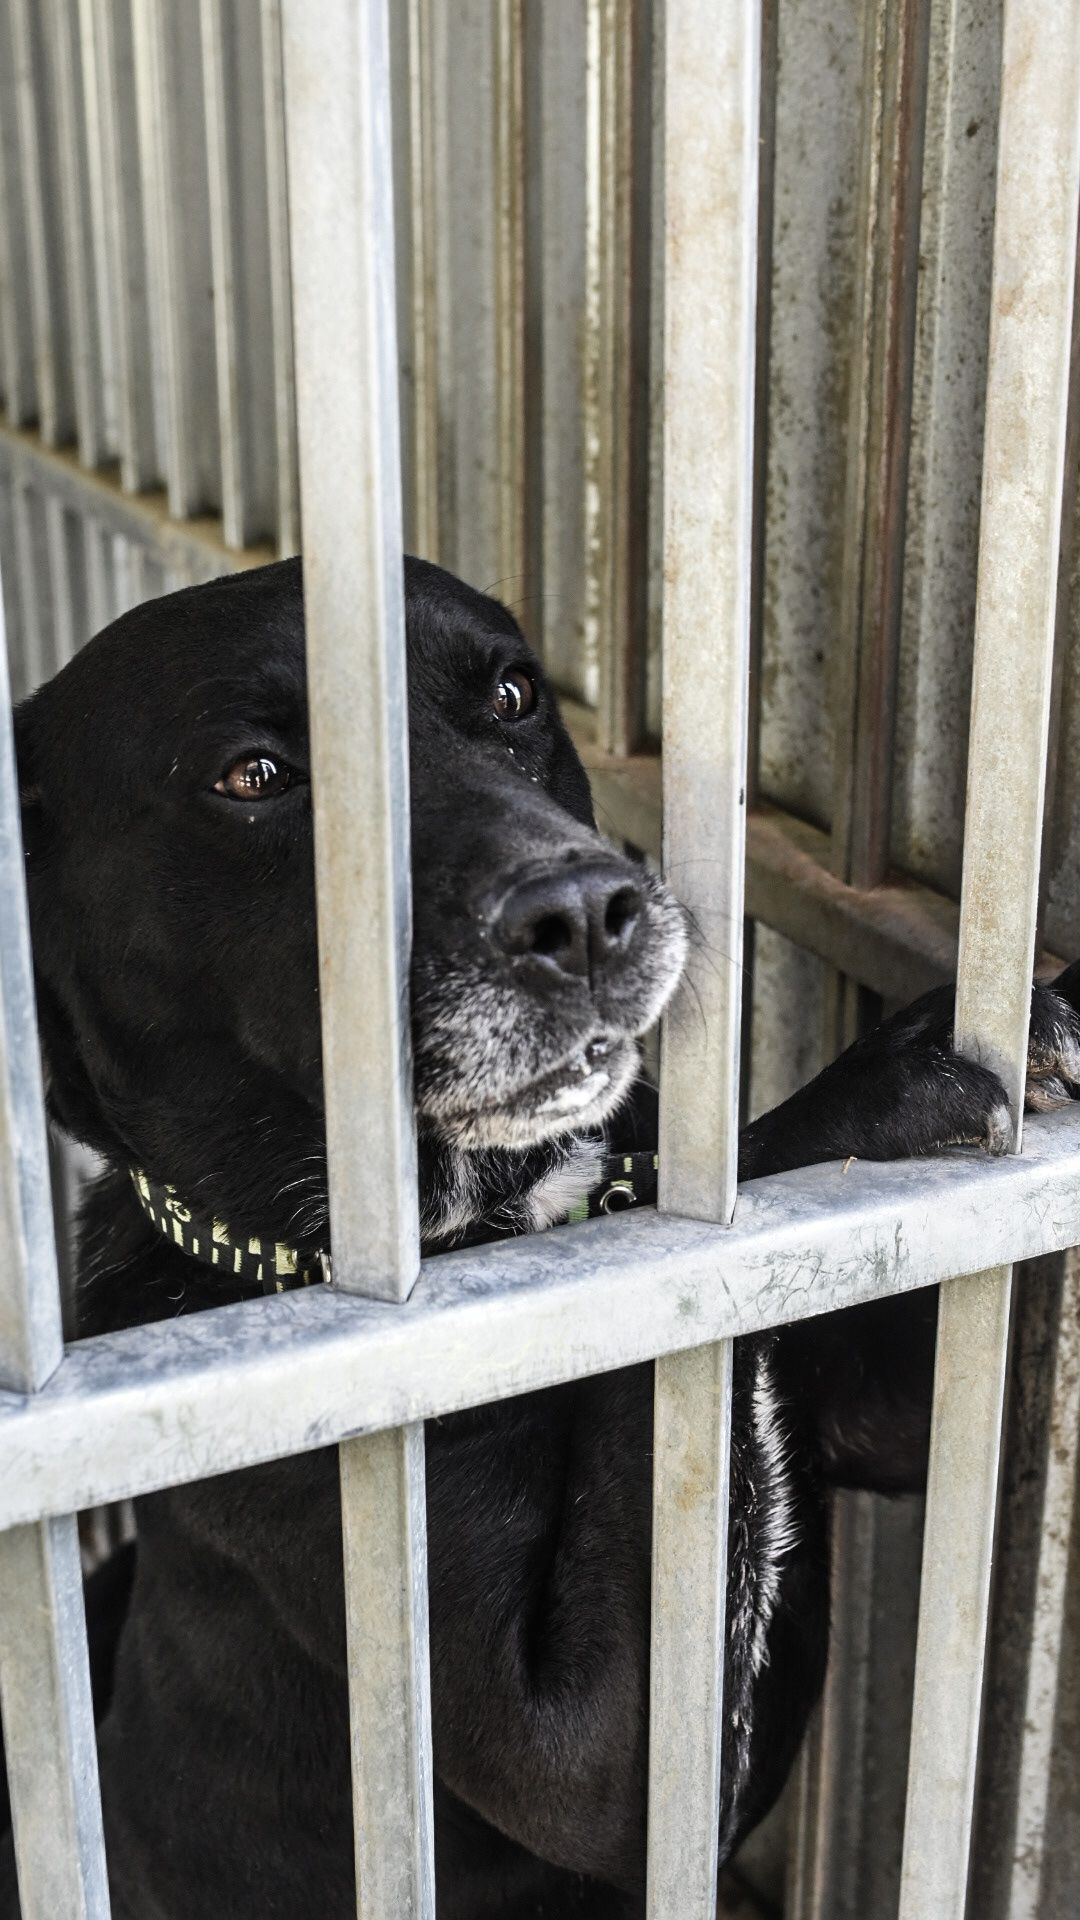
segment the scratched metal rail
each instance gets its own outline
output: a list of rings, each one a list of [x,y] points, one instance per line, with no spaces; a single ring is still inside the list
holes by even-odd
[[[811,0],[544,0],[0,0],[0,573],[16,699],[129,604],[300,547],[319,562],[309,600],[313,747],[321,765],[318,892],[329,981],[324,1023],[336,1287],[64,1347],[8,726],[0,730],[0,1681],[25,1920],[108,1915],[74,1516],[147,1489],[319,1444],[340,1443],[361,1920],[434,1913],[421,1422],[432,1414],[653,1356],[657,1360],[648,1920],[705,1920],[715,1909],[731,1339],[751,1329],[937,1280],[946,1285],[925,1537],[920,1503],[836,1500],[833,1661],[788,1807],[743,1865],[789,1920],[1059,1920],[1080,1904],[1078,1577],[1080,1124],[1072,1113],[1028,1123],[1011,1159],[818,1169],[734,1189],[737,1121],[781,1098],[881,1011],[960,969],[959,1031],[1019,1087],[1033,959],[1080,954],[1080,571],[1074,294],[1080,149],[1080,14],[1069,0]],[[693,979],[709,1041],[673,1006],[663,1043],[661,1211],[418,1264],[410,1100],[398,1063],[408,841],[399,714],[402,542],[492,589],[516,609],[565,697],[606,830],[666,865],[712,949]],[[353,836],[375,827],[384,855],[346,892]],[[345,716],[365,777],[330,791]],[[352,1217],[355,1159],[385,1211]],[[358,670],[376,694],[359,714],[348,692]]]

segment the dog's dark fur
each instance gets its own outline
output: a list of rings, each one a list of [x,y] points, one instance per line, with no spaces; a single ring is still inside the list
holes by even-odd
[[[286,563],[164,598],[117,621],[17,715],[30,897],[49,1100],[59,1125],[103,1154],[109,1167],[88,1203],[81,1242],[81,1323],[86,1332],[214,1307],[226,1283],[158,1237],[137,1208],[127,1169],[172,1182],[197,1210],[310,1251],[325,1242],[327,1218],[300,565]],[[652,1096],[635,1078],[635,1043],[673,988],[684,954],[683,916],[664,888],[595,835],[586,777],[520,632],[506,611],[430,566],[407,562],[414,915],[413,1014],[424,1233],[429,1250],[473,1232],[546,1225],[592,1182],[599,1126],[620,1146],[653,1142]],[[649,1591],[651,1368],[640,1368],[429,1424],[426,1436],[440,1920],[642,1913]],[[140,1500],[134,1581],[123,1627],[100,1644],[103,1795],[116,1920],[346,1920],[354,1905],[337,1460],[332,1450]],[[827,1626],[826,1480],[893,1488],[917,1485],[924,1472],[935,1303],[924,1295],[740,1343],[736,1365],[722,1857],[766,1810],[781,1786],[822,1680]],[[883,1159],[955,1142],[1003,1144],[1003,1093],[993,1075],[951,1052],[951,996],[942,992],[884,1026],[741,1138],[743,1178],[848,1154]],[[1073,971],[1033,999],[1032,1099],[1042,1106],[1072,1097],[1080,1069]],[[297,770],[286,792],[250,804],[216,790],[230,764],[259,752]],[[523,669],[538,689],[535,711],[515,723],[495,716],[492,693],[507,669]],[[17,1912],[9,1842],[0,1856],[0,1915]]]

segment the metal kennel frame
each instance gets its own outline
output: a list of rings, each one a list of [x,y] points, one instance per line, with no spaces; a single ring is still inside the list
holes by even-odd
[[[948,966],[949,933],[928,891],[890,884],[879,812],[882,687],[854,661],[846,692],[866,753],[845,796],[841,871],[815,867],[814,828],[758,808],[747,732],[755,626],[759,290],[761,58],[775,9],[666,0],[650,50],[659,115],[652,273],[631,247],[627,104],[643,85],[643,9],[589,6],[591,428],[586,440],[592,592],[585,632],[594,656],[593,778],[616,788],[643,744],[642,677],[627,666],[652,617],[632,585],[634,542],[656,541],[663,584],[663,859],[702,936],[662,1035],[660,1210],[420,1262],[405,1001],[409,908],[395,225],[410,254],[412,530],[437,521],[438,481],[422,450],[437,434],[440,337],[424,292],[446,272],[427,187],[440,169],[438,141],[418,108],[445,25],[429,0],[290,0],[242,13],[217,0],[196,9],[16,0],[0,16],[12,85],[0,78],[0,197],[17,171],[28,219],[6,224],[0,285],[7,461],[17,480],[12,547],[25,611],[40,543],[74,644],[67,515],[89,507],[126,556],[152,550],[128,597],[237,562],[192,515],[218,510],[229,547],[295,546],[303,501],[334,1285],[63,1346],[10,727],[0,734],[0,1683],[24,1920],[102,1920],[108,1911],[76,1523],[80,1509],[321,1445],[340,1446],[359,1910],[363,1920],[419,1920],[434,1913],[422,1423],[427,1417],[644,1359],[657,1360],[647,1909],[650,1920],[704,1920],[715,1913],[732,1339],[744,1332],[940,1281],[942,1300],[901,1889],[900,1920],[959,1920],[966,1913],[1003,1425],[1012,1264],[1080,1245],[1080,1122],[1073,1111],[1020,1124],[1052,702],[1080,183],[1080,18],[1073,0],[1006,0],[959,959],[958,1039],[999,1068],[1015,1114],[1013,1157],[811,1169],[736,1189],[745,912],[782,929],[813,922],[816,951],[857,978],[869,942],[879,990],[902,998]],[[520,319],[523,239],[517,147],[532,25],[520,0],[493,0],[500,175],[492,305]],[[497,536],[511,575],[521,554],[529,397],[509,326],[496,372]],[[864,625],[887,603],[899,452],[867,431],[854,464],[879,465],[883,519],[867,525],[851,608]],[[280,13],[285,56],[262,64],[267,203],[257,202],[229,108],[247,81],[239,34],[255,25],[273,54]],[[887,250],[865,379],[902,386],[911,351],[901,260]],[[415,98],[407,133],[417,200],[394,209],[391,41],[407,11]],[[929,8],[881,10],[899,123]],[[656,850],[659,763],[647,763],[622,809],[625,836]],[[626,512],[628,472],[651,461],[662,477],[662,511],[646,529]],[[125,263],[137,231],[149,234],[146,277],[120,305],[91,291]],[[650,447],[635,357],[652,329],[663,436]],[[101,625],[105,564],[100,540],[80,571],[79,626]],[[35,65],[48,32],[59,111],[50,130],[35,112]],[[253,302],[241,250],[261,243],[272,263],[271,301]],[[168,35],[187,35],[204,83],[177,91]],[[169,183],[209,164],[207,225]],[[125,493],[54,452],[74,436],[85,468],[115,456]],[[136,68],[135,119],[110,84],[126,58]],[[215,287],[213,312],[188,298],[193,259]],[[628,285],[644,272],[654,300],[619,318]],[[91,127],[93,167],[77,165],[75,116]],[[1005,1912],[1036,1911],[1018,1868]],[[43,528],[27,512],[29,484],[50,493]],[[201,351],[214,352],[217,390],[192,377]],[[167,508],[127,496],[161,479]],[[1048,1562],[1050,1627],[1064,1579]],[[264,375],[278,404],[259,418]]]

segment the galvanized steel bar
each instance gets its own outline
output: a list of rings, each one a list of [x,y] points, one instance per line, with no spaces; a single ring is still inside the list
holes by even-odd
[[[323,1038],[334,1273],[337,1288],[402,1302],[417,1279],[419,1248],[408,1015],[410,924],[408,777],[387,0],[332,0],[316,12],[299,0],[286,0],[282,11],[304,547],[308,676],[313,763]],[[359,1920],[434,1920],[434,1879],[422,1429],[404,1427],[341,1450]]]
[[[269,241],[259,0],[201,0],[201,19],[214,314],[224,536],[228,546],[245,547],[274,534],[277,508],[273,420],[268,400],[274,377],[271,311],[266,295]]]
[[[1070,1],[1006,0],[1004,23],[998,177],[956,1033],[959,1047],[979,1051],[1005,1081],[1019,1144],[1035,932],[1054,636],[1080,178],[1080,16]],[[957,1920],[965,1913],[999,1459],[1011,1274],[1000,1267],[942,1292],[901,1909],[902,1920]]]
[[[884,1165],[820,1166],[745,1184],[729,1228],[645,1210],[429,1260],[405,1306],[313,1288],[81,1341],[72,1347],[52,1380],[30,1401],[0,1392],[0,1528],[49,1513],[83,1508],[603,1372],[949,1279],[973,1263],[986,1268],[1080,1244],[1080,1108],[1028,1119],[1023,1155],[991,1160],[970,1151]]]
[[[71,1514],[13,1529],[0,1537],[0,1713],[3,1719],[23,1920],[107,1920],[108,1906],[76,1523]],[[7,656],[0,624],[0,894],[5,906],[0,918],[0,1380],[8,1388],[31,1393],[54,1373],[62,1352],[61,1319],[23,870],[18,794],[8,693]]]
[[[427,1583],[424,1440],[422,1423],[345,1443],[340,1451],[350,1681],[360,1920],[434,1920],[434,1858]]]
[[[297,465],[295,385],[291,280],[290,276],[288,206],[281,34],[281,0],[261,0],[260,12],[266,183],[268,210],[267,239],[273,358],[273,407],[277,501],[277,550],[282,556],[296,553],[300,544],[299,486]]]
[[[74,1514],[12,1529],[0,1537],[0,1710],[3,1720],[22,1920],[108,1920],[110,1910],[103,1839],[77,1524]]]
[[[591,0],[588,12],[588,134],[586,340],[585,605],[586,649],[596,654],[598,666],[597,739],[604,750],[625,756],[640,746],[645,724],[645,630],[647,614],[647,521],[649,288],[648,149],[651,130],[647,84],[649,77],[649,19],[639,0],[624,8],[611,0]]]
[[[664,1022],[661,1058],[660,1203],[663,1210],[722,1223],[731,1219],[737,1175],[754,426],[760,10],[756,4],[718,15],[703,3],[666,6],[664,20],[664,867],[691,916],[689,975]],[[649,1920],[711,1920],[715,1913],[724,1677],[731,1352],[727,1344],[658,1361],[656,1369],[652,1639],[647,1906]],[[704,679],[712,691],[708,701],[687,696]]]
[[[408,1296],[418,1269],[414,1118],[410,1087],[407,1003],[410,927],[405,659],[395,335],[392,202],[383,0],[334,0],[315,23],[296,0],[283,8],[301,469],[305,523],[305,581],[310,713],[315,772],[317,881],[323,909],[320,938],[335,1285],[396,1300]]]
[[[45,10],[53,78],[54,118],[48,130],[57,168],[63,245],[64,278],[76,433],[80,460],[89,468],[98,465],[105,455],[103,408],[104,385],[99,347],[98,295],[91,250],[90,170],[83,105],[83,71],[79,39],[78,0],[50,0]]]
[[[497,470],[497,573],[507,600],[516,600],[522,585],[525,547],[524,310],[524,43],[523,0],[496,0],[494,11],[495,54],[493,84],[495,120],[494,182],[495,201],[494,324],[495,329]]]
[[[45,17],[32,0],[10,0],[13,62],[15,82],[33,334],[39,430],[47,445],[58,446],[72,437],[73,424],[69,329],[63,288],[59,228],[55,201],[51,113],[46,71]]]
[[[193,7],[172,7],[167,0],[138,0],[132,12],[142,203],[156,406],[171,514],[182,519],[221,502],[220,453],[216,398],[214,324],[210,291],[212,276],[199,20]]]
[[[411,320],[412,540],[415,552],[428,559],[438,559],[440,530],[438,458],[439,442],[437,317],[438,272],[434,81],[432,68],[434,31],[431,0],[409,0],[407,24],[409,117],[409,215]],[[500,13],[499,31],[506,30]]]
[[[22,165],[19,139],[17,95],[11,15],[7,6],[0,8],[0,379],[7,418],[13,425],[23,425],[33,418],[36,405],[36,391],[29,267],[25,223],[21,215]]]
[[[6,902],[0,920],[0,1384],[16,1392],[32,1392],[46,1381],[61,1360],[62,1334],[55,1257],[41,1073],[36,1030],[33,980],[23,878],[24,861],[9,701],[6,646],[0,645],[0,897]]]
[[[97,83],[96,124],[100,138],[102,179],[102,224],[96,244],[96,273],[108,286],[114,326],[116,433],[124,488],[138,493],[156,482],[164,471],[164,459],[159,450],[155,406],[150,293],[143,199],[152,172],[140,156],[134,38],[131,8],[108,0],[82,0],[84,33],[92,44]]]

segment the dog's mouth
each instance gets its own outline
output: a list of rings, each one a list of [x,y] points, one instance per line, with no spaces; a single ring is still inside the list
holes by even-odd
[[[522,1148],[546,1142],[567,1133],[598,1126],[610,1114],[629,1089],[638,1068],[638,1050],[632,1035],[598,1031],[568,1053],[558,1064],[492,1101],[441,1116],[440,1131],[454,1146],[470,1150],[493,1147]]]

